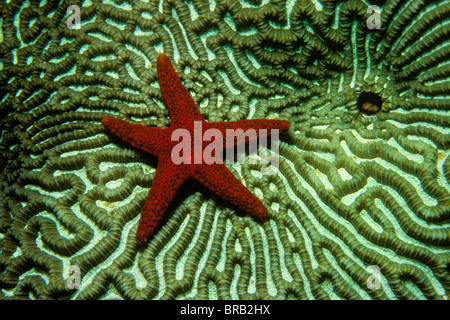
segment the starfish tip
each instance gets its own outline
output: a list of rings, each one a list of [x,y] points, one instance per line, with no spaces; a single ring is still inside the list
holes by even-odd
[[[101,120],[103,126],[108,127],[113,123],[114,119],[112,116],[106,115],[108,116],[105,116],[102,120],[102,122]]]
[[[146,241],[146,237],[145,237],[142,235],[136,234],[136,241],[140,244],[144,243]]]

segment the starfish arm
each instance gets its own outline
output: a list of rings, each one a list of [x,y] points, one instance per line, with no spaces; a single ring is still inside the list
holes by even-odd
[[[190,94],[181,82],[170,61],[166,55],[163,54],[157,57],[157,67],[158,81],[164,102],[169,111],[172,120],[170,125],[178,127],[186,125],[186,120],[191,126],[194,120],[204,120],[195,103]]]
[[[122,120],[109,116],[105,116],[102,121],[103,126],[110,132],[122,140],[139,149],[149,153],[157,157],[163,152],[165,145],[164,141],[167,141],[167,129],[153,128],[138,124],[132,124]]]
[[[145,241],[154,231],[164,214],[174,196],[184,181],[187,177],[185,168],[173,164],[169,161],[159,161],[157,168],[151,187],[149,194],[144,204],[138,226],[136,238],[139,242]]]
[[[194,178],[201,182],[201,183],[220,197],[241,209],[258,217],[263,218],[267,216],[267,209],[260,200],[249,191],[229,170],[224,164],[216,164],[212,165],[207,165],[196,168]]]
[[[208,122],[207,125],[210,128],[215,128],[220,130],[233,129],[233,130],[242,129],[245,131],[248,129],[253,129],[258,130],[265,129],[269,130],[273,129],[277,129],[283,132],[289,129],[289,121],[283,120],[256,119],[248,119],[244,120],[241,120],[225,122]],[[270,132],[267,133],[270,134]]]

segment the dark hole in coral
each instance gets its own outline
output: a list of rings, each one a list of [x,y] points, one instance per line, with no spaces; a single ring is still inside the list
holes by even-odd
[[[373,115],[378,113],[381,109],[382,104],[383,102],[381,97],[379,94],[371,92],[362,92],[359,96],[357,100],[357,105],[360,112],[369,115]]]
[[[446,268],[445,268],[447,272],[450,272],[450,263],[447,263],[446,266]]]

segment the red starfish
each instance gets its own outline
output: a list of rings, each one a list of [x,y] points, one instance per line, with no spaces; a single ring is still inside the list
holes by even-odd
[[[137,148],[151,154],[157,158],[158,162],[157,168],[149,194],[143,206],[136,237],[139,242],[145,241],[154,231],[178,189],[184,181],[190,177],[196,179],[220,197],[228,201],[237,207],[262,218],[267,216],[267,210],[260,200],[247,189],[240,182],[223,163],[206,164],[209,160],[218,158],[205,156],[203,152],[208,144],[203,141],[199,144],[195,137],[186,141],[184,146],[193,147],[194,153],[185,154],[183,150],[184,163],[176,164],[173,160],[174,147],[180,147],[182,142],[171,140],[172,134],[176,129],[185,129],[193,136],[201,132],[201,138],[207,129],[218,129],[217,133],[225,137],[227,129],[276,129],[283,131],[289,129],[289,122],[278,120],[246,120],[226,122],[207,123],[202,116],[191,96],[178,77],[168,57],[164,54],[157,57],[157,69],[158,79],[164,102],[168,109],[172,120],[170,127],[165,129],[148,127],[140,124],[132,124],[106,115],[101,123],[113,134]],[[238,135],[236,140],[230,143],[248,142],[251,138]],[[210,138],[210,145],[221,142],[214,139],[216,135]]]

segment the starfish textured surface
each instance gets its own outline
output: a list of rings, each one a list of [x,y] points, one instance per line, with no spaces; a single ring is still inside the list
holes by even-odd
[[[151,189],[143,207],[136,237],[139,242],[147,240],[157,226],[175,194],[185,180],[193,177],[222,198],[228,201],[237,207],[262,218],[267,217],[267,210],[263,203],[246,188],[229,170],[224,163],[206,163],[205,159],[200,159],[200,165],[193,161],[186,163],[175,164],[172,158],[172,152],[179,142],[172,139],[174,131],[181,128],[189,131],[193,138],[195,134],[195,122],[202,122],[202,138],[206,130],[213,129],[219,130],[222,137],[226,137],[226,130],[232,129],[239,133],[234,140],[234,144],[246,142],[243,133],[250,129],[255,129],[256,134],[261,129],[267,129],[267,135],[271,134],[271,129],[277,129],[281,131],[289,130],[289,122],[282,120],[244,120],[225,123],[206,123],[189,93],[179,79],[168,57],[163,54],[157,58],[158,74],[158,79],[164,101],[170,113],[172,120],[170,128],[164,129],[148,127],[140,124],[131,124],[122,120],[107,116],[102,120],[102,124],[111,132],[134,147],[151,154],[158,159],[157,171],[153,180]],[[191,139],[191,151],[200,150],[202,155],[208,142],[201,140],[203,145],[199,148],[195,139]],[[197,155],[192,155],[190,160],[195,159]]]

